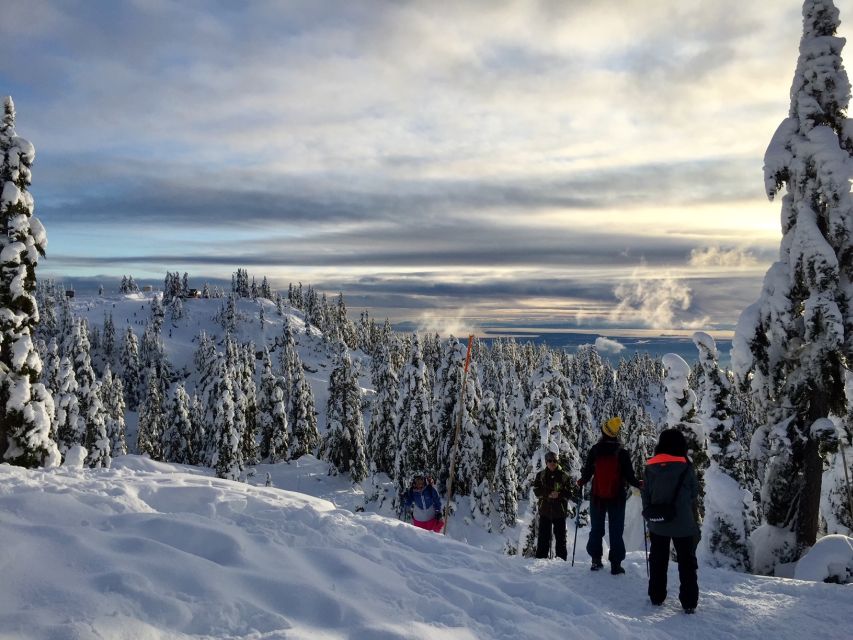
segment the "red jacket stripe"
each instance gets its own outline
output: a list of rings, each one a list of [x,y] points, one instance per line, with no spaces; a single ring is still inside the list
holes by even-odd
[[[686,457],[678,456],[674,456],[667,454],[658,454],[646,461],[646,465],[650,465],[670,463],[676,463],[678,462],[687,463],[688,461]]]

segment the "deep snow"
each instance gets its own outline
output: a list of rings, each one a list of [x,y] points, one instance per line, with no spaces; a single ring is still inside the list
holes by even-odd
[[[0,562],[0,638],[77,639],[231,638],[256,639],[359,639],[432,638],[444,640],[532,638],[712,638],[719,639],[845,637],[853,614],[852,587],[746,575],[700,567],[700,605],[696,616],[684,616],[671,591],[678,575],[670,568],[670,598],[661,609],[646,601],[643,552],[629,552],[626,576],[589,572],[582,529],[576,564],[511,557],[416,529],[395,519],[368,513],[353,513],[311,493],[351,503],[360,499],[343,478],[322,474],[323,463],[307,458],[299,468],[295,463],[261,467],[249,484],[218,480],[206,470],[158,463],[134,455],[117,458],[110,470],[55,469],[47,472],[0,465]],[[277,488],[298,482],[304,494]],[[253,486],[264,482],[268,470],[274,487]],[[450,521],[459,533],[466,529],[462,521]]]

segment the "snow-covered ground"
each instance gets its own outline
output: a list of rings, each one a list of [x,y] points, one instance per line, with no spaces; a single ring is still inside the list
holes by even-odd
[[[700,567],[700,604],[696,616],[684,616],[671,589],[678,581],[674,567],[670,569],[671,598],[659,609],[647,602],[643,551],[629,551],[626,576],[589,572],[581,529],[577,564],[514,557],[416,529],[393,518],[348,510],[361,499],[341,477],[327,477],[317,461],[261,467],[248,484],[213,478],[207,470],[163,464],[135,456],[117,458],[110,470],[29,470],[0,464],[0,638],[76,639],[239,638],[249,640],[350,638],[354,639],[433,638],[444,640],[542,638],[712,638],[717,639],[850,637],[853,602],[852,587],[747,575]],[[459,533],[466,531],[462,521],[450,521]],[[261,486],[269,470],[273,487]]]

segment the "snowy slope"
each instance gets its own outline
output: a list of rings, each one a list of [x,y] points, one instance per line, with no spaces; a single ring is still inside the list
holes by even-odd
[[[684,616],[671,594],[666,606],[656,609],[647,602],[642,552],[630,552],[625,577],[590,572],[581,547],[575,567],[559,561],[532,561],[477,548],[374,514],[355,514],[326,500],[285,490],[215,479],[204,470],[152,462],[144,457],[128,456],[116,459],[112,470],[27,470],[0,464],[0,638],[78,639],[131,638],[357,639],[434,638],[443,640],[540,638],[783,638],[846,637],[853,612],[852,587],[750,576],[721,570],[700,569],[701,604],[696,616]],[[334,486],[308,472],[300,476],[304,488]],[[294,465],[277,465],[293,479]]]

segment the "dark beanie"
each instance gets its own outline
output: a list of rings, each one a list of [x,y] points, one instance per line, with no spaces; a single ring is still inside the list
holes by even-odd
[[[687,456],[687,444],[683,434],[679,429],[672,428],[664,430],[660,433],[659,440],[655,448],[655,454],[666,454],[685,457]]]

